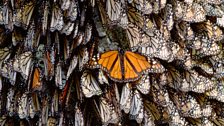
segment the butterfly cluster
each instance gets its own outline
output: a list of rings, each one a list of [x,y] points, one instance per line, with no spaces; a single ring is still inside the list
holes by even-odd
[[[224,53],[223,49],[224,37],[224,0],[219,0],[1,0],[0,5],[0,125],[32,125],[63,126],[72,125],[79,126],[102,125],[141,125],[145,126],[164,125],[204,125],[208,126],[217,125],[224,125],[223,103],[224,99]]]

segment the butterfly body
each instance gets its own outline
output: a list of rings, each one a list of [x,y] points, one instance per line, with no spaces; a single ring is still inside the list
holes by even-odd
[[[101,55],[99,60],[98,63],[101,67],[102,69],[108,73],[108,75],[112,80],[120,82],[127,82],[134,81],[140,78],[140,75],[148,69],[152,67],[151,66],[146,57],[142,56],[139,54],[128,51],[125,51],[123,54],[118,51],[109,51],[107,52],[106,52]]]

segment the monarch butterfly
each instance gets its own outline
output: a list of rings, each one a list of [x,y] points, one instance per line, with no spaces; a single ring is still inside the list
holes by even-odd
[[[48,22],[49,18],[48,20],[49,8],[49,2],[47,1],[43,1],[41,7],[42,7],[44,11],[43,10],[42,21],[42,25],[41,29],[42,27],[42,32],[45,37],[46,33],[46,32],[48,28]]]
[[[188,94],[182,95],[184,94],[179,94],[175,93],[172,95],[173,100],[176,105],[177,108],[181,114],[185,117],[199,118],[202,117],[202,110],[199,104],[194,97]]]
[[[130,46],[130,47],[134,47],[138,45],[140,42],[140,34],[141,34],[139,29],[138,28],[138,27],[131,23],[129,23],[126,29],[127,36],[129,40]]]
[[[81,86],[83,94],[87,97],[92,97],[94,95],[98,95],[102,94],[102,92],[97,81],[96,80],[93,76],[91,72],[87,70],[86,70],[84,71],[83,72],[83,73],[81,77]]]
[[[48,117],[47,119],[49,113],[48,112],[49,108],[48,99],[50,98],[46,97],[43,97],[42,100],[42,108],[40,118],[41,123],[45,125],[46,123],[47,125],[47,121]]]
[[[54,74],[54,68],[53,63],[54,65],[53,57],[54,59],[55,52],[53,49],[50,53],[50,51],[46,51],[44,57],[44,61],[43,59],[44,63],[45,71],[44,70],[45,73],[44,74],[46,78],[47,79],[51,80]]]
[[[27,36],[26,36],[24,44],[25,48],[25,49],[32,50],[37,49],[38,45],[39,45],[40,35],[40,31],[36,28],[35,27],[34,22],[32,19],[30,26],[28,30]]]
[[[190,23],[182,21],[182,22],[176,24],[175,27],[176,28],[178,32],[177,32],[179,37],[183,40],[193,40],[195,37],[195,35],[190,25]]]
[[[15,111],[15,107],[13,103],[15,102],[15,97],[14,99],[15,92],[16,91],[11,88],[10,87],[7,94],[6,109],[8,111],[9,115],[13,116],[11,115],[13,115]]]
[[[42,86],[42,83],[40,79],[40,69],[38,68],[34,68],[33,78],[32,87],[33,90],[40,90]]]
[[[170,101],[168,91],[165,89],[161,87],[160,86],[156,81],[157,80],[153,80],[152,87],[152,93],[154,101],[154,102],[163,107],[167,107]]]
[[[224,28],[224,22],[223,24],[224,20],[224,14],[221,18],[217,18],[216,20],[216,24],[219,26]]]
[[[219,6],[213,6],[209,4],[206,4],[203,6],[206,12],[206,15],[210,16],[221,17],[222,17],[223,13],[223,12]]]
[[[30,51],[26,51],[28,52],[25,52],[14,58],[13,63],[13,70],[14,70],[21,73],[21,74],[25,80],[27,80],[29,75],[30,69],[32,66],[33,59],[32,56],[32,52]]]
[[[73,30],[74,30],[74,26],[75,24],[71,22],[68,22],[64,24],[63,27],[60,32],[66,34],[66,35],[70,35]]]
[[[34,105],[32,96],[29,95],[28,100],[28,116],[33,119],[36,114],[35,106]]]
[[[78,67],[80,71],[82,70],[84,66],[88,63],[89,59],[89,55],[88,51],[86,47],[82,48],[81,47],[78,51],[77,58],[78,56],[78,66],[80,67]]]
[[[118,123],[119,119],[118,115],[114,109],[114,108],[113,104],[108,103],[106,98],[101,97],[100,100],[100,108],[99,106],[100,110],[100,114],[103,125],[107,125],[111,123],[115,124]]]
[[[85,38],[82,44],[86,45],[90,40],[92,36],[92,24],[91,26],[88,22],[85,28],[84,38]]]
[[[196,32],[201,33],[201,32],[205,34],[205,38],[206,37],[211,40],[219,41],[223,39],[223,33],[221,29],[217,26],[213,24],[212,24],[210,20],[207,21],[202,23],[197,24],[199,25],[194,25],[194,29]]]
[[[40,110],[41,106],[40,105],[40,101],[39,101],[37,93],[32,93],[31,96],[31,101],[29,102],[32,102],[35,112],[37,112],[37,114]]]
[[[131,85],[128,83],[127,83],[123,86],[122,90],[120,102],[120,107],[122,111],[123,109],[125,113],[129,113],[131,105],[131,101],[133,94],[132,95]]]
[[[133,93],[133,96],[131,102],[130,112],[129,115],[130,113],[129,117],[131,120],[134,119],[138,122],[136,123],[141,123],[143,119],[144,114],[143,111],[144,113],[143,108],[143,103],[142,98],[140,94],[136,89]]]
[[[145,110],[144,113],[144,118],[142,123],[143,125],[141,126],[155,126],[155,124],[151,114]]]
[[[144,15],[148,14],[147,15],[152,13],[153,8],[152,7],[152,3],[151,5],[150,1],[142,0],[129,0],[131,1],[127,1],[133,5],[131,6],[134,6],[137,10],[141,11]]]
[[[187,82],[188,84],[189,82],[189,86],[190,90],[198,93],[203,93],[208,90],[210,90],[215,86],[214,82],[213,82],[207,78],[201,75],[199,75],[196,71],[190,70],[192,71],[186,71],[184,72],[184,76]]]
[[[84,120],[82,112],[79,107],[76,107],[75,110],[75,126],[84,126]]]
[[[142,14],[137,11],[136,10],[134,7],[128,6],[127,10],[128,9],[127,15],[128,17],[128,21],[134,24],[140,28],[141,28],[145,25],[144,24],[143,16],[141,15]]]
[[[19,97],[18,106],[18,112],[20,119],[24,119],[24,118],[28,117],[28,95],[25,91],[25,94],[24,92],[20,98]]]
[[[63,15],[61,10],[58,6],[58,4],[57,6],[55,2],[53,8],[52,13],[52,14],[50,26],[50,31],[53,32],[56,30],[60,31],[63,27],[64,26]]]
[[[78,34],[79,26],[79,22],[77,20],[75,23],[73,34],[73,38],[76,38]]]
[[[151,85],[149,75],[143,75],[141,79],[140,78],[139,83],[138,81],[136,86],[139,91],[144,94],[148,94],[150,90],[150,83]]]
[[[222,78],[224,75],[224,71],[223,73],[224,69],[223,71],[224,68],[224,64],[222,62],[223,58],[222,57],[222,52],[221,54],[217,56],[218,55],[212,56],[210,57],[209,60],[212,64],[212,66],[214,69],[214,76],[218,78]]]
[[[78,12],[79,7],[77,3],[77,1],[69,1],[71,2],[68,9],[64,12],[67,12],[63,15],[66,16],[69,20],[70,18],[70,21],[74,22],[76,20],[79,13]]]
[[[115,81],[122,82],[127,82],[137,80],[143,72],[152,67],[152,66],[147,60],[144,56],[142,56],[139,54],[128,51],[125,52],[123,57],[122,58],[118,51],[109,51],[102,54],[101,55],[99,60],[98,63],[102,68],[103,70],[107,71],[108,74],[111,79]]]
[[[206,13],[202,6],[199,4],[194,2],[192,5],[187,5],[185,4],[181,5],[185,7],[182,7],[186,9],[184,9],[186,13],[182,13],[184,14],[182,19],[185,21],[190,22],[201,22],[205,20],[206,19],[205,15],[206,17]]]
[[[169,125],[178,125],[187,126],[188,124],[188,122],[184,119],[186,118],[182,118],[179,113],[175,106],[173,105],[170,107],[171,109],[170,113],[169,111],[170,115],[170,118]]]
[[[51,115],[52,116],[54,116],[58,113],[59,109],[59,94],[57,88],[54,92],[53,96],[51,100],[51,104],[50,106],[51,108],[50,107]],[[64,90],[63,91],[64,93]],[[61,101],[61,98],[60,99]]]
[[[100,17],[101,21],[99,21],[103,24],[101,25],[106,25],[109,21],[108,20],[108,16],[106,12],[105,11],[104,12],[105,8],[103,4],[103,2],[97,1],[99,12],[99,14],[101,18]],[[96,11],[97,11],[97,10],[96,9]]]
[[[3,76],[8,78],[10,71],[9,73],[10,70],[7,64],[3,63],[6,62],[10,57],[11,53],[9,48],[7,47],[0,49],[0,74]]]
[[[206,0],[206,2],[211,4],[218,5],[223,3],[223,1],[221,0]]]
[[[176,89],[180,89],[184,87],[182,86],[186,86],[182,84],[183,79],[179,71],[174,68],[173,66],[169,65],[165,74],[166,74],[167,78],[167,82],[169,86],[175,88]]]
[[[62,69],[62,63],[60,60],[57,64],[55,72],[55,83],[58,88],[59,86],[59,89],[63,89],[65,85],[66,82],[65,73]]]
[[[158,1],[153,1],[152,6],[153,4],[153,12],[156,14],[158,14],[160,10],[164,8],[166,5],[167,0],[160,0]]]
[[[61,7],[61,8],[63,11],[68,9],[69,7],[70,4],[71,6],[71,0],[62,0]]]
[[[108,84],[109,86],[109,84],[107,76],[105,76],[102,70],[99,70],[98,75],[98,80],[100,84]]]
[[[208,90],[206,93],[207,96],[209,96],[209,98],[218,100],[219,101],[224,102],[224,98],[223,87],[224,89],[223,83],[223,79],[222,81],[218,81],[216,85],[212,90]]]
[[[174,23],[173,14],[173,10],[172,12],[173,8],[171,4],[167,4],[165,8],[165,12],[164,16],[165,20],[165,23],[167,27],[168,31],[171,31],[173,27]]]
[[[1,25],[5,25],[5,28],[10,30],[11,32],[13,29],[13,20],[12,22],[13,18],[13,14],[11,9],[9,8],[8,3],[6,3],[1,7],[0,8],[0,23]]]
[[[117,0],[107,0],[106,3],[106,11],[109,18],[112,22],[114,21],[118,21],[116,20],[120,19],[121,14],[123,9],[122,8],[121,1]]]
[[[212,106],[210,105],[205,105],[202,109],[202,113],[203,117],[210,117],[212,114]]]
[[[15,16],[15,20],[14,24],[19,27],[21,26],[26,30],[28,28],[30,21],[32,15],[34,10],[35,4],[35,2],[34,4],[31,0],[29,3],[25,3],[25,4],[22,8],[18,9],[17,8],[17,12]]]
[[[73,71],[76,67],[78,63],[78,58],[75,54],[70,61],[70,65],[69,65],[66,78],[68,79],[72,73]]]
[[[146,56],[151,57],[156,57],[160,58],[158,54],[163,52],[162,47],[166,44],[162,34],[157,29],[153,28],[151,30],[147,30],[146,29],[145,34],[141,34],[140,39],[142,40],[140,40],[141,42],[137,45],[135,45],[137,49],[138,52]]]

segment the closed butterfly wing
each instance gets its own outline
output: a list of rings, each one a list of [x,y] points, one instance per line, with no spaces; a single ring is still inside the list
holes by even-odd
[[[70,4],[68,10],[66,10],[66,12],[65,16],[73,22],[75,21],[79,13],[78,14],[79,5],[78,7],[78,2],[76,1],[70,1]]]
[[[184,117],[199,118],[203,115],[201,115],[202,113],[202,112],[201,108],[199,104],[193,96],[187,94],[185,95],[181,94],[177,94],[175,93],[171,96],[173,100],[176,105],[176,106],[179,111]]]
[[[150,80],[150,79],[148,75],[143,75],[141,79],[137,84],[136,86],[139,91],[144,94],[148,94],[150,90],[150,85],[151,87],[150,83],[151,85]]]
[[[78,54],[77,58],[78,57],[79,70],[81,71],[88,62],[89,60],[89,53],[87,49],[88,48],[81,48],[80,50],[79,48]]]
[[[97,81],[96,80],[93,76],[91,72],[87,70],[85,71],[84,71],[82,76],[81,79],[81,87],[82,91],[86,97],[92,97],[94,95],[100,95],[102,92]]]
[[[1,49],[0,50],[0,72],[2,76],[7,75],[9,69],[7,69],[7,66],[6,68],[7,65],[3,62],[7,61],[7,60],[10,56],[11,55],[10,50],[10,49],[6,47]]]
[[[106,3],[106,8],[107,14],[111,21],[115,21],[119,19],[121,15],[122,9],[121,2],[118,0],[107,0]]]
[[[140,12],[137,11],[134,7],[130,6],[128,6],[128,13],[127,14],[129,22],[130,22],[137,25],[137,26],[141,28],[142,27],[143,27],[144,22],[143,17]]]
[[[31,0],[30,2],[25,4],[24,7],[21,8],[17,10],[17,12],[15,16],[15,20],[14,24],[19,27],[21,26],[25,29],[27,29],[30,23],[30,20],[34,10],[35,4],[35,2],[34,4]]]
[[[146,34],[141,34],[140,39],[141,37],[141,42],[139,43],[137,47],[138,47],[138,52],[148,57],[156,57],[161,58],[159,57],[158,57],[159,51],[161,51],[163,44],[164,46],[165,41],[162,34],[161,35],[160,31],[154,28],[150,30],[146,30],[145,33]]]
[[[217,25],[223,28],[224,28],[224,14],[222,17],[218,18],[217,17],[216,23]]]
[[[195,71],[186,71],[185,73],[184,71],[184,76],[186,80],[189,84],[188,84],[191,91],[199,93],[204,93],[205,91],[213,89],[215,85],[216,84],[209,79],[201,75],[200,75]]]
[[[27,93],[23,93],[21,97],[19,98],[18,105],[18,112],[20,119],[24,119],[24,118],[28,117],[28,94]]]
[[[143,103],[142,98],[140,94],[136,89],[133,93],[133,97],[131,101],[131,105],[129,118],[132,120],[133,119],[137,121],[137,123],[141,123],[143,119],[144,115],[143,107]]]
[[[175,106],[173,104],[169,107],[171,108],[169,112],[170,116],[169,126],[170,125],[178,125],[187,126],[188,124],[188,122],[184,119],[186,118],[182,118],[179,113]]]
[[[129,40],[130,46],[130,47],[134,47],[133,48],[139,44],[140,40],[140,29],[139,31],[138,27],[131,23],[129,23],[126,30],[127,36]]]
[[[131,86],[129,83],[127,83],[123,86],[120,100],[120,107],[122,111],[123,109],[125,113],[129,113],[131,105],[131,100],[133,95],[132,92],[130,85]]]
[[[67,78],[68,79],[72,73],[73,71],[76,67],[78,63],[78,59],[76,55],[74,55],[71,60],[70,63],[67,73],[66,79]]]
[[[30,69],[32,65],[32,61],[33,63],[32,58],[33,60],[32,56],[32,52],[28,51],[26,52],[25,52],[16,57],[13,62],[13,69],[18,72],[20,72],[23,77],[23,78],[27,80],[29,75]]]
[[[31,24],[28,30],[27,35],[24,42],[25,49],[32,50],[38,49],[37,48],[39,44],[40,36],[40,30],[39,32],[38,28],[35,27],[34,21],[31,21]]]
[[[70,4],[71,4],[71,0],[62,0],[61,9],[63,10],[67,10],[68,9]]]
[[[6,107],[6,111],[10,114],[8,115],[13,115],[15,110],[14,104],[13,104],[15,101],[14,96],[15,92],[11,87],[8,91],[7,96]]]
[[[42,4],[42,5],[44,9],[44,11],[42,17],[42,31],[43,35],[47,35],[46,34],[48,27],[48,23],[49,17],[48,19],[49,11],[49,3],[46,1],[45,0]]]
[[[50,27],[50,31],[53,32],[56,30],[60,31],[63,27],[64,23],[63,19],[63,15],[61,10],[56,4],[55,6],[54,4],[53,9],[51,20]]]
[[[32,87],[33,90],[40,90],[42,87],[42,82],[40,76],[40,69],[38,68],[34,68],[33,78]]]
[[[155,104],[156,103],[161,106],[166,107],[169,105],[170,101],[169,95],[167,90],[164,88],[160,87],[160,85],[154,80],[153,79],[152,86],[152,93]]]
[[[108,78],[109,77],[105,76],[102,70],[99,70],[98,75],[99,73],[98,78],[98,80],[100,84],[108,84],[109,86]]]
[[[142,126],[155,126],[155,124],[151,114],[146,111],[144,111],[144,118],[142,122]]]
[[[222,81],[218,81],[216,85],[213,89],[206,92],[206,94],[209,98],[218,100],[219,101],[224,102],[224,96],[223,87],[224,89],[223,83],[223,79]]]
[[[70,35],[74,29],[74,25],[76,25],[72,22],[68,22],[64,24],[63,27],[60,32],[66,34],[66,35]]]
[[[118,115],[114,109],[114,108],[113,104],[108,103],[106,99],[102,97],[100,99],[100,108],[99,106],[100,110],[100,114],[103,125],[107,125],[111,123],[114,124],[118,123],[119,119],[118,121],[119,118]]]
[[[84,120],[82,112],[80,109],[80,108],[77,107],[75,110],[75,126],[84,126]]]

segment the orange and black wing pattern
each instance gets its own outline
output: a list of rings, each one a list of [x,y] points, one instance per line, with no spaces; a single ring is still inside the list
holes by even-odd
[[[33,77],[32,88],[33,90],[37,90],[41,88],[42,85],[40,84],[42,84],[40,78],[40,72],[39,68],[35,68],[34,71]]]
[[[118,51],[108,51],[108,52],[101,54],[98,64],[106,71],[111,79],[120,82],[128,82],[137,80],[143,72],[151,67],[151,64],[147,61],[146,57],[142,56],[139,54],[128,51],[127,50],[122,58],[123,58],[122,61]]]
[[[128,51],[126,51],[124,55],[124,81],[134,80],[138,79],[143,72],[150,68],[151,68],[151,64],[147,61],[146,57],[142,56],[139,54]]]
[[[103,67],[103,69],[109,73],[109,76],[111,79],[121,81],[122,79],[122,74],[121,61],[119,56],[119,52],[117,51],[110,51],[106,52],[101,55],[99,60],[98,63],[99,64]]]

